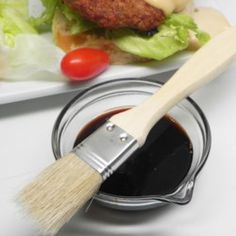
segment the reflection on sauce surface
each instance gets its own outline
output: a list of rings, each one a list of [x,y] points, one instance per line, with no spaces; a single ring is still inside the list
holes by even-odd
[[[100,191],[109,194],[124,196],[141,196],[163,194],[174,192],[188,172],[191,166],[193,153],[192,152],[192,144],[182,127],[169,117],[165,115],[153,128],[150,133],[144,146],[131,156],[112,176],[105,181],[101,187]],[[79,143],[113,115],[124,110],[118,110],[101,115],[90,122],[80,133],[76,141],[75,145]]]

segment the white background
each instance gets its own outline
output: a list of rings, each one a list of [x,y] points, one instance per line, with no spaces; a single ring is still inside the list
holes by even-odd
[[[120,212],[107,209],[94,204],[87,213],[81,212],[60,232],[58,236],[87,235],[91,236],[100,235],[113,235],[184,236],[210,235],[219,236],[225,235],[230,236],[236,235],[236,131],[236,63],[218,79],[197,92],[193,96],[205,113],[211,126],[213,139],[211,152],[208,160],[197,182],[193,199],[190,204],[183,206],[172,206],[165,208],[141,212]],[[24,216],[21,210],[16,206],[14,199],[17,192],[41,170],[54,161],[50,143],[52,127],[58,114],[62,108],[75,94],[71,94],[52,96],[24,102],[0,106],[0,210],[0,236],[32,236],[36,234],[35,229]],[[225,6],[232,22],[236,23],[234,12],[236,8],[226,8],[228,1],[217,1],[220,6]],[[157,79],[162,79],[167,76],[157,76]]]

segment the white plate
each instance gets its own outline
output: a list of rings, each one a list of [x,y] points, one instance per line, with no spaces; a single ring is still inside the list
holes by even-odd
[[[92,85],[102,82],[118,78],[143,77],[152,75],[157,74],[175,69],[182,65],[186,60],[186,59],[190,57],[191,53],[182,53],[162,62],[157,62],[147,63],[143,65],[139,65],[133,66],[129,65],[123,66],[112,66],[108,71],[97,78],[91,81],[84,83],[75,85],[71,85],[65,82],[36,81],[10,82],[0,82],[0,104],[4,104],[9,103],[45,96],[72,91],[79,91]],[[226,5],[226,2],[222,0],[196,0],[196,6],[211,6],[221,10],[224,14],[228,17],[232,24],[236,24],[236,18],[234,12],[235,7],[236,9],[236,2],[232,0],[228,0]]]

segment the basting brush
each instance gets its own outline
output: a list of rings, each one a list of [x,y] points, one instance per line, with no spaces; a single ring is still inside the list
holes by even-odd
[[[106,179],[134,152],[143,145],[149,132],[158,120],[163,116],[176,104],[195,90],[218,76],[235,57],[236,53],[236,27],[231,27],[220,35],[213,39],[193,55],[190,60],[183,65],[159,91],[137,107],[114,116],[76,147],[69,155],[64,157],[57,161],[42,172],[32,183],[25,187],[19,195],[19,200],[26,210],[31,218],[37,223],[43,233],[50,234],[55,234],[98,190],[102,182]]]

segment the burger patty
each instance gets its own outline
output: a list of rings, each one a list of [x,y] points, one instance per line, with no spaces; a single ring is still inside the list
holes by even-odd
[[[83,16],[93,22],[97,23],[99,27],[113,29],[126,27],[136,29],[142,31],[148,31],[156,28],[164,21],[165,17],[164,13],[160,9],[155,8],[148,4],[143,0],[64,0],[65,3],[73,9],[77,11]]]

